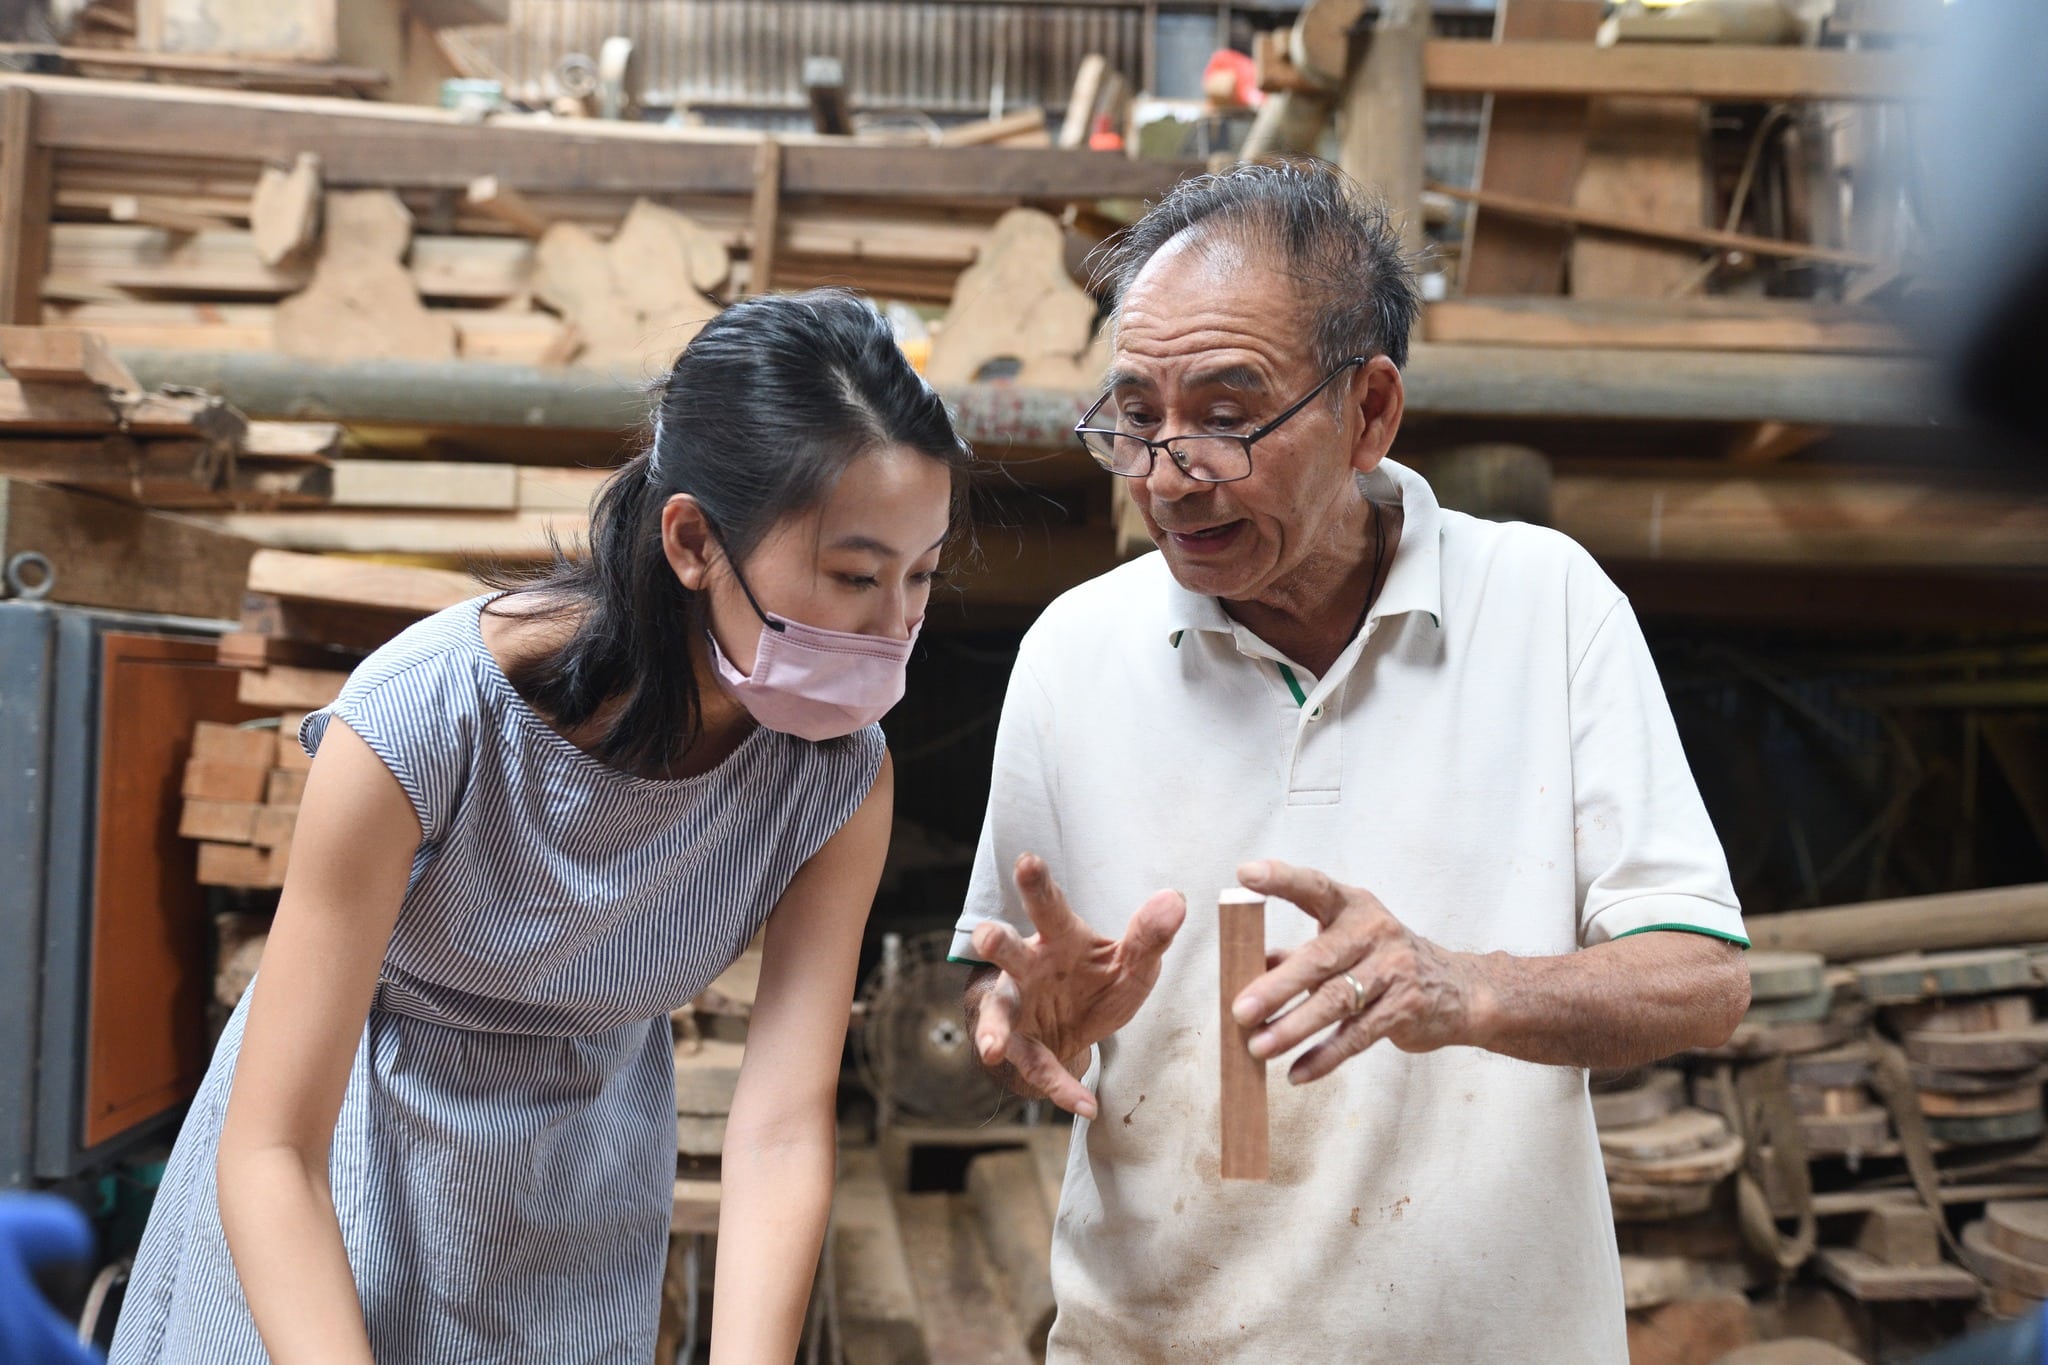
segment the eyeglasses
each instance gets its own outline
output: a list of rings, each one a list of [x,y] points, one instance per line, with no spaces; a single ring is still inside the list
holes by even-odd
[[[1098,399],[1073,430],[1092,458],[1107,472],[1129,478],[1146,478],[1154,467],[1157,453],[1163,450],[1184,475],[1201,482],[1220,483],[1242,480],[1252,473],[1251,447],[1303,409],[1333,381],[1354,367],[1367,363],[1367,356],[1351,357],[1325,376],[1316,386],[1273,419],[1243,435],[1201,434],[1151,440],[1123,430],[1092,425],[1103,406],[1114,396],[1114,390]]]

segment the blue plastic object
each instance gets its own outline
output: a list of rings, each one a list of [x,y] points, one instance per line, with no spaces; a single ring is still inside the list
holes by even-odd
[[[93,1235],[85,1216],[74,1205],[56,1196],[28,1193],[0,1193],[0,1365],[95,1365],[102,1359],[96,1349],[78,1342],[75,1328],[47,1301],[37,1283],[38,1274],[48,1275],[65,1270],[89,1270],[93,1252]]]

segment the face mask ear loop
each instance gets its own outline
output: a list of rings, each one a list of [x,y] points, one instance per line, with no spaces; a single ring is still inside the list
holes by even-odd
[[[730,553],[710,518],[706,515],[706,523],[714,537],[718,538],[721,550],[727,559],[735,578],[751,608],[756,612],[764,627],[780,632],[787,630],[786,623],[770,618],[761,607],[744,578],[737,561]]]

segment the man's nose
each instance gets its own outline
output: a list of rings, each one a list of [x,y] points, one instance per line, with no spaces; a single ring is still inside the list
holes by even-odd
[[[1176,501],[1202,489],[1205,485],[1184,472],[1165,447],[1155,448],[1152,467],[1143,481],[1150,496],[1165,501]]]

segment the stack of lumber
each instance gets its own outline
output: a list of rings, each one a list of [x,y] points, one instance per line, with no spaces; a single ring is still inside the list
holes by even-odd
[[[678,1151],[685,1170],[715,1178],[744,1052],[748,1022],[759,981],[763,949],[759,937],[731,965],[673,1019]]]
[[[1617,1221],[1647,1221],[1685,1217],[1705,1212],[1712,1205],[1716,1188],[1742,1164],[1743,1144],[1718,1114],[1684,1104],[1684,1080],[1674,1071],[1654,1070],[1631,1087],[1607,1090],[1594,1096],[1596,1127]]]
[[[333,701],[354,664],[411,623],[480,591],[473,578],[445,571],[264,551],[251,558],[240,629],[220,637],[219,659],[242,670],[238,696],[245,704],[278,709],[277,719],[236,728],[203,723],[198,727],[181,794],[185,800],[179,832],[199,842],[199,879],[203,884],[247,890],[274,890],[283,884],[298,807],[310,763],[297,738],[305,712]]]
[[[8,376],[0,385],[0,475],[90,492],[140,505],[171,509],[271,509],[324,503],[330,495],[333,457],[339,450],[342,430],[334,424],[252,421],[214,395],[172,387],[146,393],[97,334],[57,327],[0,326],[0,362]]]

